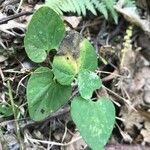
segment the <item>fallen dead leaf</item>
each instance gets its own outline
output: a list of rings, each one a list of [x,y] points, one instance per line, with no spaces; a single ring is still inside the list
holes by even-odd
[[[115,6],[115,8],[118,12],[122,14],[126,20],[135,25],[138,26],[144,31],[150,34],[150,23],[149,21],[145,19],[141,19],[136,10],[136,7],[124,7],[125,1],[126,0],[119,0]]]
[[[72,16],[68,16],[70,17],[65,16],[64,19],[74,28],[76,28],[79,24],[82,18],[80,17]]]
[[[63,148],[60,150],[84,150],[87,145],[84,141],[85,140],[81,139],[77,141],[72,143],[72,144],[69,145],[65,147],[61,147]],[[71,140],[72,141],[80,137],[80,133],[78,132],[76,132],[73,136]]]
[[[132,130],[133,126],[135,126],[139,129],[142,128],[141,122],[142,123],[143,122],[145,118],[144,117],[139,114],[141,113],[137,113],[139,112],[131,109],[130,111],[129,109],[124,107],[124,110],[123,108],[120,114],[122,115],[122,119],[124,119],[125,130],[127,131],[128,130]]]
[[[144,139],[144,142],[149,143],[150,143],[150,120],[148,121],[146,121],[144,125],[145,129],[141,130],[141,133]]]

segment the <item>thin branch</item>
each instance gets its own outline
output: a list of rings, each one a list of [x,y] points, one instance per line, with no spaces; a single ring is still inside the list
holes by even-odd
[[[23,12],[12,15],[5,17],[1,19],[0,20],[0,25],[6,23],[11,20],[18,18],[25,15],[27,16],[33,14],[33,11],[30,12],[26,11],[28,12]]]
[[[138,111],[131,105],[131,101],[129,101],[129,100],[122,97],[113,91],[103,85],[103,86],[106,90],[114,95],[120,99],[122,99],[125,103],[126,101],[126,105],[127,103],[133,110]]]
[[[53,145],[62,146],[67,146],[73,143],[78,141],[79,140],[83,138],[80,136],[73,140],[67,143],[60,143],[52,141],[48,141],[35,139],[31,138],[27,135],[25,136],[26,140],[27,140],[34,143],[40,143]]]
[[[18,13],[22,5],[24,0],[20,0],[19,6],[18,7],[16,11]]]

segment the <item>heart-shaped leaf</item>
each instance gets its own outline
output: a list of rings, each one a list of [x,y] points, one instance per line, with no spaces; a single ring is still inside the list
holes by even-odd
[[[35,62],[43,62],[46,58],[48,50],[49,51],[52,49],[57,49],[61,41],[64,37],[65,29],[64,24],[60,17],[59,16],[55,11],[48,7],[41,7],[35,12],[28,26],[28,31],[27,29],[26,35],[24,41],[25,49],[30,59]]]
[[[104,146],[107,142],[111,134],[115,121],[115,110],[114,106],[112,102],[106,98],[102,98],[95,102],[88,100],[86,100],[81,97],[76,97],[72,103],[71,106],[71,114],[72,118],[80,132],[83,138],[90,147],[94,150],[102,150]]]
[[[71,86],[63,86],[53,80],[53,74],[51,70],[49,68],[45,67],[41,67],[37,69],[36,69],[29,79],[27,86],[27,97],[29,113],[32,119],[36,120],[34,121],[39,121],[44,119],[49,116],[49,115],[55,111],[61,106],[65,104],[71,95]]]
[[[78,32],[72,31],[64,38],[59,48],[59,50],[57,54],[54,58],[53,65],[53,71],[55,76],[59,83],[60,83],[63,85],[70,85],[76,75],[80,71],[84,69],[90,70],[91,71],[95,71],[95,70],[97,67],[97,57],[95,49],[93,47],[89,41],[81,36]]]
[[[79,72],[78,77],[78,85],[79,91],[81,95],[84,99],[90,99],[92,96],[93,92],[97,89],[99,89],[102,85],[102,83],[100,77],[95,73],[88,70],[83,70]]]

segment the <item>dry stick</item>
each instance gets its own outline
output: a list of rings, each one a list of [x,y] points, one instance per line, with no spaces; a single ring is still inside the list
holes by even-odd
[[[0,69],[0,76],[2,80],[2,81],[4,85],[5,78],[1,68]]]
[[[61,142],[63,142],[66,136],[68,128],[67,127],[65,122],[65,129],[64,134],[62,138]]]
[[[17,97],[19,92],[20,85],[22,84],[23,80],[24,80],[31,74],[28,74],[26,75],[22,78],[21,79],[18,84],[17,87],[16,92],[16,96],[14,97]]]
[[[4,73],[15,73],[20,74],[24,74],[26,72],[18,71],[14,71],[14,69],[6,69],[8,70],[3,70]]]
[[[18,7],[16,11],[18,13],[22,5],[24,0],[20,0],[19,6]]]
[[[70,110],[69,108],[65,108],[62,110],[60,110],[56,112],[51,116],[49,116],[46,120],[38,122],[32,122],[24,126],[26,127],[23,127],[23,130],[30,127],[31,126],[33,126],[37,124],[43,124],[44,123],[45,124],[50,120],[52,119],[60,116],[68,113]]]
[[[114,72],[103,71],[97,70],[96,69],[96,73],[101,73],[106,74],[113,75],[117,77],[121,77],[125,78],[125,76],[119,75],[116,69]]]
[[[124,139],[128,138],[129,141],[132,141],[132,138],[131,137],[127,135],[127,133],[122,130],[116,122],[115,124],[117,128],[118,128],[120,133],[123,138]]]
[[[28,12],[23,12],[16,14],[5,17],[1,19],[0,20],[0,25],[6,23],[11,20],[18,18],[25,15],[27,16],[33,14],[33,11],[30,12],[26,11]]]
[[[8,90],[9,94],[10,101],[11,103],[13,113],[15,120],[17,119],[17,116],[16,111],[14,106],[15,106],[14,102],[11,88],[10,83],[10,81],[7,81]],[[15,121],[16,127],[16,132],[18,140],[20,144],[20,149],[23,150],[23,146],[21,140],[21,136],[18,122],[17,121]]]
[[[131,104],[131,102],[129,100],[122,97],[116,93],[104,86],[103,86],[105,89],[117,97],[121,99],[127,103],[133,110],[137,111]]]
[[[111,98],[110,98],[113,102],[115,104],[119,107],[121,107],[121,105],[117,102]],[[95,91],[95,92],[99,99],[101,97],[97,91]],[[106,92],[107,92],[107,91],[106,90]],[[108,97],[109,97],[109,96],[108,95]]]
[[[27,140],[34,143],[40,143],[53,145],[60,146],[67,146],[73,143],[78,141],[79,140],[83,138],[80,136],[73,140],[67,143],[62,143],[50,141],[48,141],[36,139],[31,138],[26,135],[25,136],[26,140]]]

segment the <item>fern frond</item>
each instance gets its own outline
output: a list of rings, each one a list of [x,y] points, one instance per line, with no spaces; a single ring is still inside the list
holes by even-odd
[[[95,6],[96,9],[103,14],[106,19],[108,19],[108,12],[106,6],[103,2],[99,2],[98,0],[91,0]]]
[[[118,19],[118,15],[114,8],[114,4],[115,5],[117,0],[46,0],[46,5],[47,5],[52,8],[57,12],[61,14],[63,13],[61,12],[71,12],[79,14],[77,15],[81,15],[85,16],[86,14],[86,10],[92,11],[91,12],[95,15],[97,15],[97,10],[104,15],[105,18],[108,19],[108,15],[109,13],[117,24]],[[126,0],[126,3],[129,5],[134,5],[134,0]]]
[[[114,8],[114,6],[116,2],[116,0],[102,0],[103,2],[106,6],[106,7],[110,12],[110,13],[115,21],[116,23],[118,20],[118,15]]]
[[[94,6],[94,5],[91,0],[82,0],[82,1],[87,9],[90,11],[95,15],[97,15],[96,10]]]
[[[81,12],[83,15],[84,17],[86,14],[86,8],[83,2],[79,0],[76,2],[78,3],[81,10]]]

